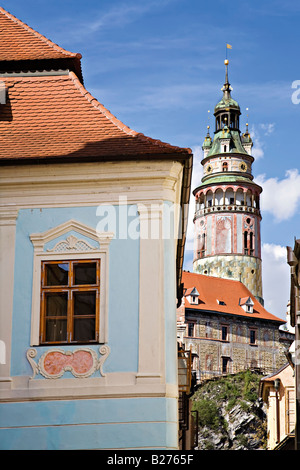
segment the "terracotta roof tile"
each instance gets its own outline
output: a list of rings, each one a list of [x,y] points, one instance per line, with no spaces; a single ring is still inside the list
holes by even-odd
[[[129,128],[114,116],[86,90],[73,72],[64,75],[34,76],[26,75],[12,76],[3,74],[2,79],[7,87],[7,103],[0,106],[0,159],[5,160],[33,159],[53,157],[96,157],[103,158],[121,156],[137,156],[153,154],[158,156],[162,154],[191,154],[191,150],[173,146],[145,136]]]
[[[183,271],[182,280],[185,290],[195,286],[199,293],[199,297],[200,301],[198,305],[190,304],[187,297],[185,300],[185,308],[190,308],[199,311],[210,311],[234,315],[263,320],[271,320],[283,324],[285,321],[268,312],[257,300],[246,287],[243,283],[233,280],[219,278]],[[239,304],[239,300],[246,297],[251,297],[254,303],[253,309],[253,313],[247,313]],[[224,301],[225,305],[220,305],[217,300]]]
[[[81,54],[70,52],[62,48],[31,28],[8,12],[1,7],[0,8],[0,61],[34,60],[49,59],[81,58]]]
[[[71,157],[113,158],[150,156],[175,155],[182,160],[191,155],[191,150],[173,146],[145,136],[129,128],[114,116],[85,89],[82,83],[80,61],[81,55],[72,53],[58,46],[0,7],[0,63],[2,72],[0,79],[4,82],[7,89],[7,104],[0,104],[0,158],[2,162],[7,160],[20,161],[27,159],[66,158]]]

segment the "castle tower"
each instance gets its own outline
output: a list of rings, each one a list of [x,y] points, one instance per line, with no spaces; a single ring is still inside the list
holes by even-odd
[[[245,133],[241,134],[239,126],[240,108],[238,104],[231,96],[231,87],[228,80],[228,60],[224,60],[226,72],[222,98],[214,108],[215,124],[215,130],[213,140],[209,132],[209,128],[203,144],[204,157],[201,162],[204,172],[201,183],[193,192],[195,199],[194,232],[194,254],[193,269],[196,273],[242,281],[262,304],[261,252],[260,223],[261,219],[260,208],[260,195],[262,188],[253,182],[252,165],[254,159],[251,155],[252,143],[247,124]]]

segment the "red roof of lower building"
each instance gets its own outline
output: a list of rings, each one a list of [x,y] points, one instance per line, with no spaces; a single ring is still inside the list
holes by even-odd
[[[249,318],[274,321],[283,324],[285,321],[274,315],[268,312],[252,294],[242,282],[238,281],[220,278],[183,271],[182,280],[185,289],[190,289],[195,287],[199,293],[198,305],[189,303],[188,297],[184,297],[185,307],[197,311],[208,311],[241,316]],[[253,313],[249,313],[244,310],[240,304],[240,299],[245,297],[253,299],[254,304],[253,309]]]

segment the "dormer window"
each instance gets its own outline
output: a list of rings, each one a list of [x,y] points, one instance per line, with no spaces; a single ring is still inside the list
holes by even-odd
[[[243,309],[246,313],[253,313],[253,309],[254,303],[251,297],[244,297],[246,298],[241,298],[239,304]]]
[[[196,295],[191,295],[190,297],[189,295],[189,300],[190,304],[197,305],[198,305],[198,296]]]
[[[195,287],[192,288],[187,290],[185,294],[188,300],[191,305],[198,305],[199,293]]]
[[[218,304],[221,305],[226,305],[225,301],[221,300],[217,300]]]

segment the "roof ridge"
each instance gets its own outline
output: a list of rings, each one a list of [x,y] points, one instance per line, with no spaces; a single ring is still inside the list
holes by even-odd
[[[79,53],[75,53],[68,51],[65,49],[59,46],[49,39],[44,36],[40,33],[32,28],[22,21],[7,11],[2,7],[0,7],[0,13],[4,14],[5,16],[17,24],[30,33],[34,35],[44,42],[50,47],[54,49],[56,52],[60,52],[65,55],[67,56],[76,58],[81,59],[82,57],[83,56]]]
[[[154,139],[132,129],[117,118],[102,104],[89,92],[88,92],[84,86],[80,81],[74,72],[70,71],[69,74],[74,84],[83,96],[97,109],[108,119],[122,131],[145,142],[148,142],[160,147],[165,148],[167,147],[171,149],[178,150],[182,151],[182,148],[163,142],[158,139]],[[191,149],[186,149],[190,153],[192,153]]]
[[[70,71],[69,74],[75,86],[86,99],[86,100],[90,102],[94,108],[98,109],[102,114],[121,130],[129,135],[136,136],[139,134],[127,126],[123,122],[118,119],[102,104],[88,92],[84,86],[80,81],[74,72]]]

